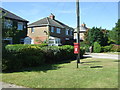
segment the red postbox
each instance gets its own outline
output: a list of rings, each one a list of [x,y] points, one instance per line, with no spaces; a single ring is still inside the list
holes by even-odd
[[[80,53],[80,44],[78,43],[74,43],[74,54],[76,54]]]

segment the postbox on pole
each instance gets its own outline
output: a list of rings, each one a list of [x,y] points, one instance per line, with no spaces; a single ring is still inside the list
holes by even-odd
[[[74,54],[79,54],[80,52],[80,44],[78,43],[74,43]]]

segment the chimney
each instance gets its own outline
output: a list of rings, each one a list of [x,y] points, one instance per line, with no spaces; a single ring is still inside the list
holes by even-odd
[[[55,16],[51,13],[52,14],[48,17],[51,18],[53,21],[55,18]]]
[[[80,26],[86,27],[86,24],[84,23]]]

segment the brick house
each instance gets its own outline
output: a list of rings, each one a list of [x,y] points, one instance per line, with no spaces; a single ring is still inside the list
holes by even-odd
[[[80,41],[84,41],[84,33],[89,29],[85,26],[87,25],[83,23],[80,27],[80,31],[79,29],[80,33]],[[75,27],[74,36],[74,40],[78,39],[77,38],[77,29]]]
[[[17,44],[24,43],[24,39],[27,35],[27,25],[28,21],[14,14],[9,11],[6,10],[2,8],[0,8],[1,13],[2,12],[0,16],[1,16],[2,20],[2,37],[3,43],[12,44]]]
[[[33,23],[29,24],[28,28],[28,32],[27,36],[31,38],[32,40],[31,44],[39,44],[43,42],[46,42],[50,45],[55,45],[59,46],[57,45],[73,44],[74,30],[72,27],[70,27],[55,19],[55,17],[52,13],[49,17],[46,17]]]

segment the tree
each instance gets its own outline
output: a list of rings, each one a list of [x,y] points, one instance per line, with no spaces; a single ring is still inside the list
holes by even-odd
[[[120,19],[118,19],[118,21],[115,26],[112,30],[112,31],[109,32],[109,36],[111,41],[115,42],[116,44],[120,45],[120,38],[119,40],[120,34]]]
[[[85,35],[85,43],[86,41],[89,45],[93,46],[94,42],[98,42],[101,46],[103,46],[107,45],[108,38],[106,33],[103,32],[101,28],[93,27],[93,28],[88,30],[88,31]]]

